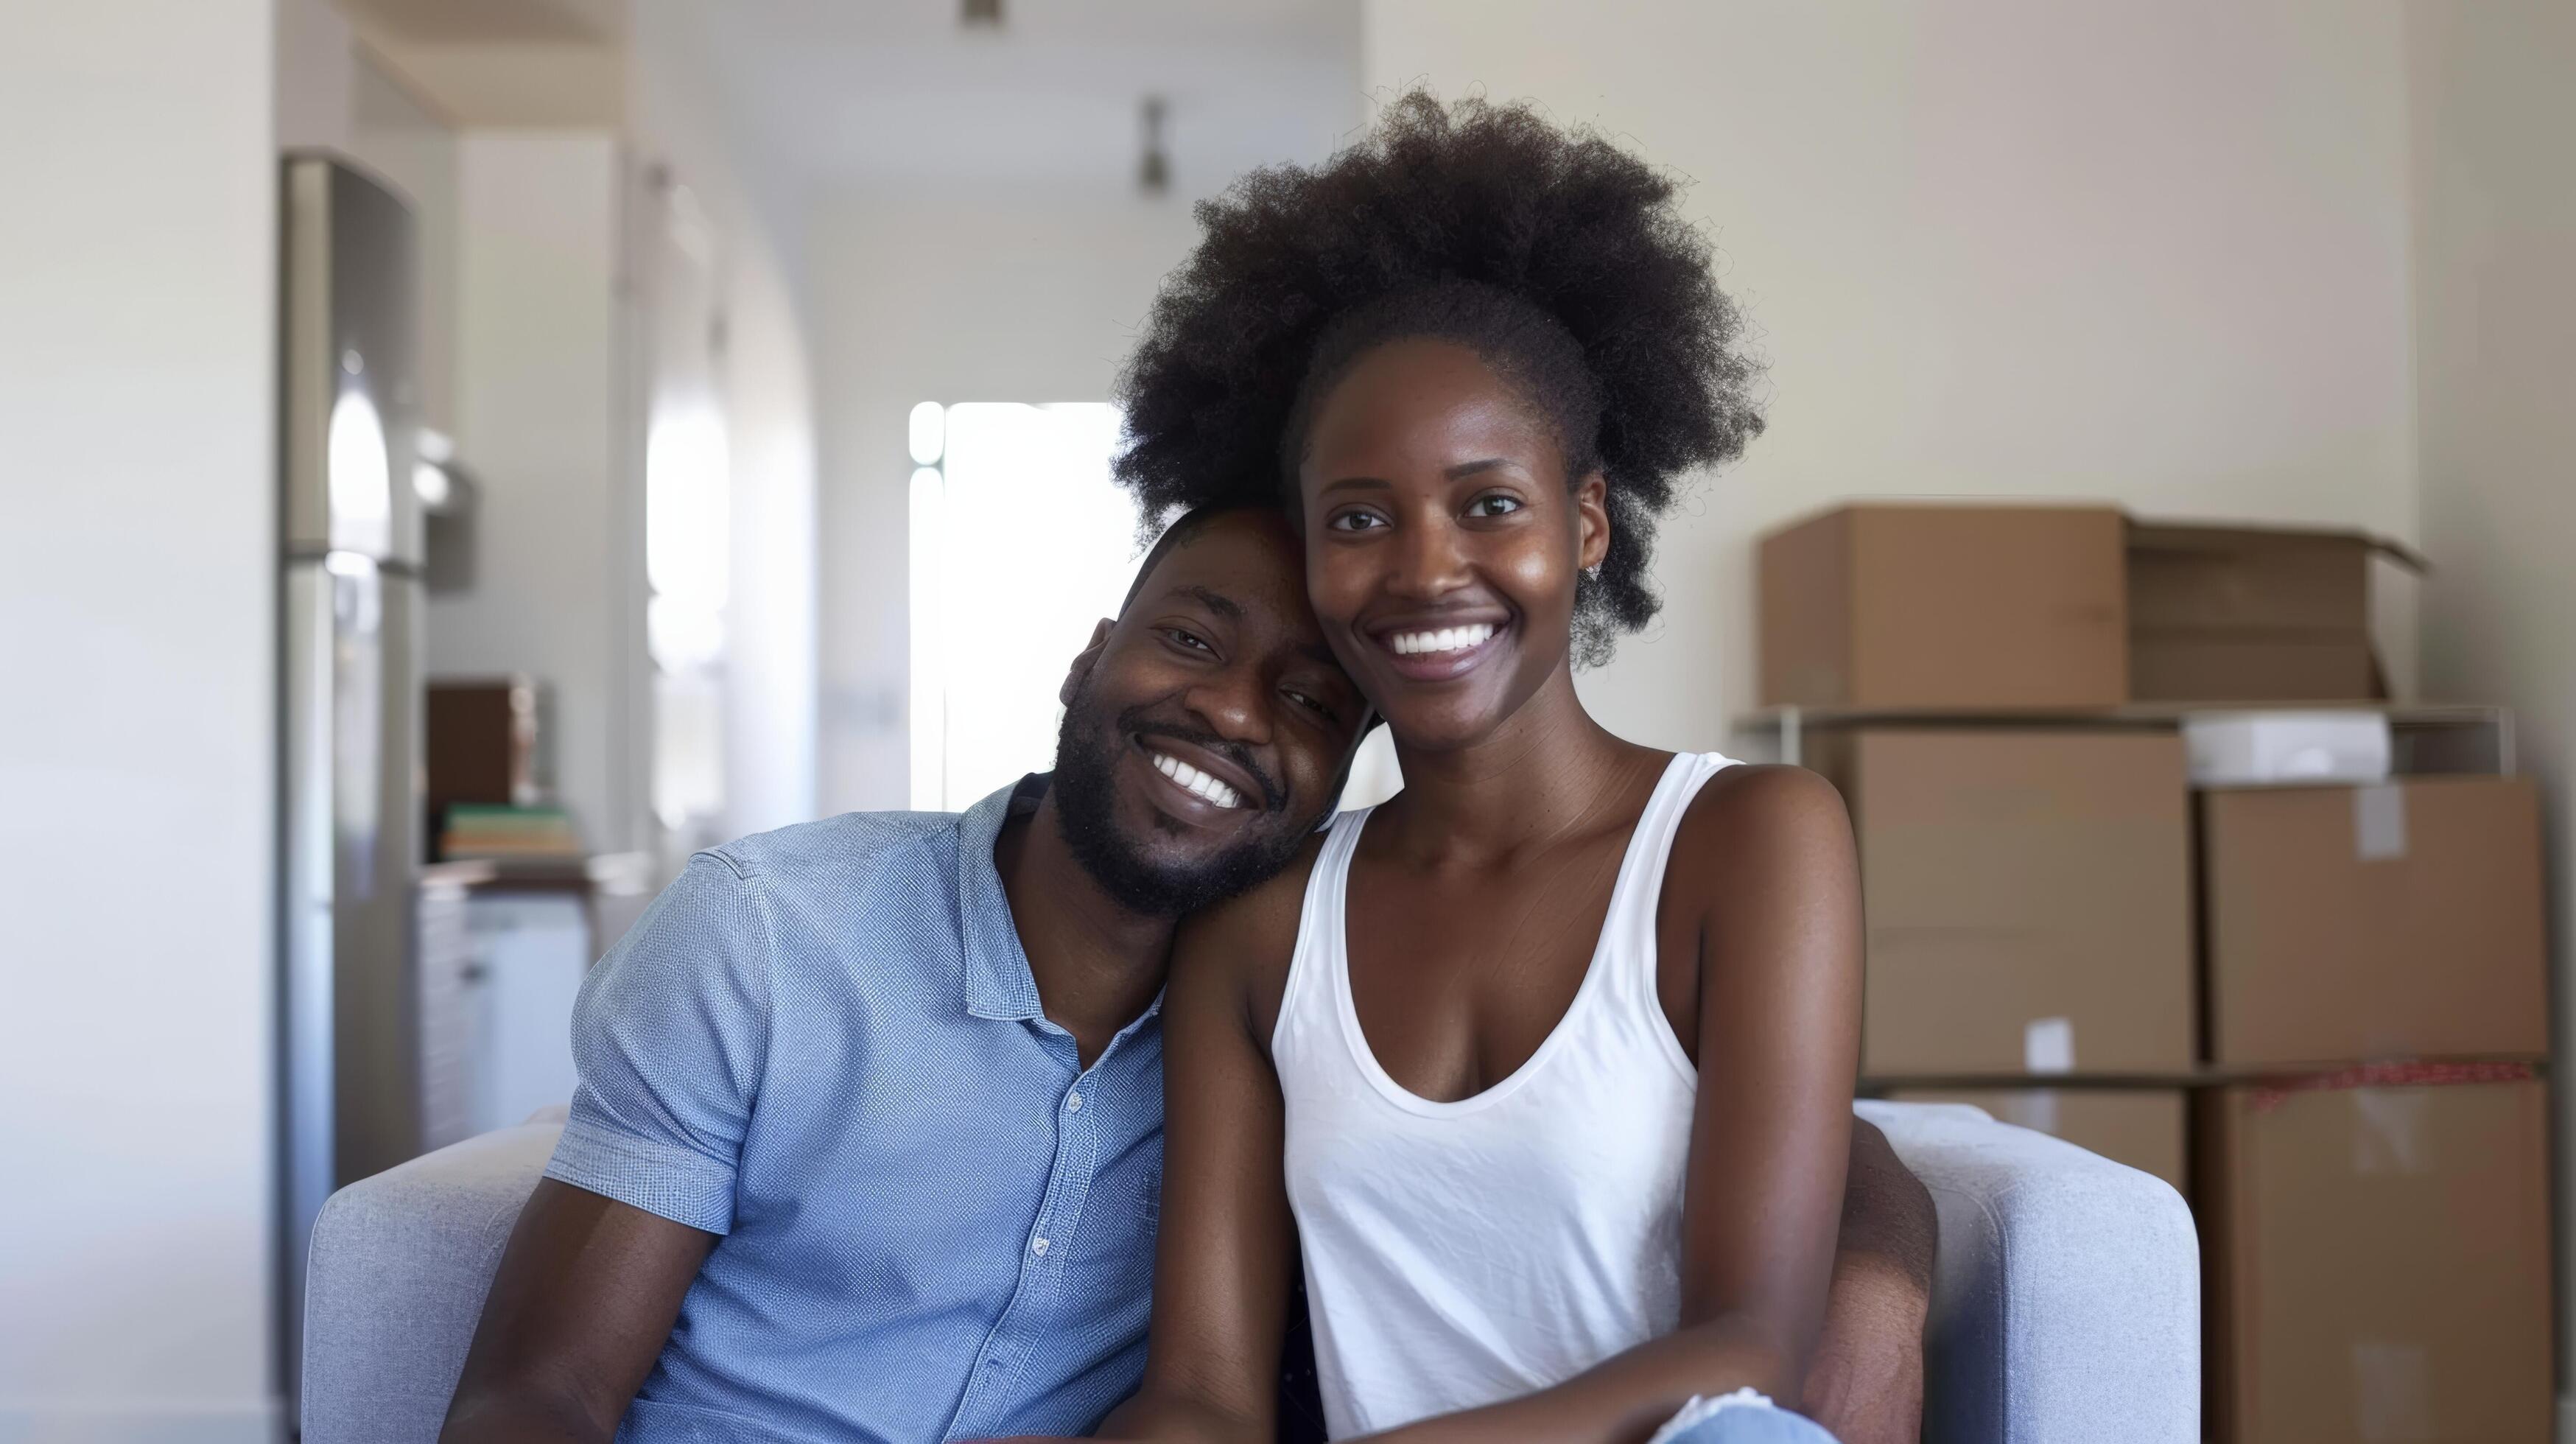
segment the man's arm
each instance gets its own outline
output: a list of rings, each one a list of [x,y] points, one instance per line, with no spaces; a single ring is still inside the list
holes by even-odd
[[[634,1394],[649,1373],[677,1318],[682,1300],[718,1237],[552,1179],[544,1179],[524,1208],[505,1249],[440,1437],[441,1444],[609,1444]]]
[[[1905,1167],[1876,1126],[1856,1118],[1836,1257],[1827,1300],[1827,1315],[1804,1396],[1807,1412],[1844,1444],[1914,1444],[1919,1436],[1923,1389],[1923,1337],[1935,1257],[1937,1224],[1929,1192]]]
[[[701,853],[586,978],[574,1010],[570,1041],[579,1079],[557,1148],[505,1249],[441,1437],[449,1444],[608,1441],[670,1334],[686,1293],[718,1238],[733,1228],[739,1158],[765,1068],[769,1036],[770,911],[760,882],[724,856]]]

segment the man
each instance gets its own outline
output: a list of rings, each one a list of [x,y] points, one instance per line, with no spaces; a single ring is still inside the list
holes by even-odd
[[[1365,704],[1334,662],[1303,598],[1299,542],[1275,508],[1185,516],[1155,544],[1116,620],[1103,621],[1065,680],[1057,768],[958,815],[854,813],[702,853],[585,983],[574,1026],[581,1081],[561,1145],[508,1244],[448,1418],[449,1444],[611,1440],[921,1441],[1085,1432],[1136,1386],[1142,1368],[1160,1179],[1161,1047],[1156,1008],[1175,919],[1277,872],[1330,812],[1365,720]],[[1821,1378],[1865,1407],[1842,1417],[1912,1438],[1929,1205],[1872,1131],[1857,1157]]]

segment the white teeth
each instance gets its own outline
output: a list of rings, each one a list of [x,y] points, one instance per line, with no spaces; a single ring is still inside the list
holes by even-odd
[[[1148,754],[1157,770],[1185,789],[1221,807],[1236,808],[1244,805],[1241,795],[1237,790],[1222,781],[1168,755],[1148,749]]]
[[[1389,648],[1401,656],[1462,650],[1479,645],[1493,636],[1495,628],[1491,623],[1476,623],[1459,627],[1395,634],[1388,638]]]

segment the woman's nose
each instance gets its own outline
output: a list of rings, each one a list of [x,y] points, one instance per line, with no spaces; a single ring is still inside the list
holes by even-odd
[[[1456,528],[1444,518],[1420,522],[1405,529],[1398,546],[1394,573],[1389,579],[1389,590],[1397,595],[1424,600],[1437,598],[1465,583],[1467,570]]]

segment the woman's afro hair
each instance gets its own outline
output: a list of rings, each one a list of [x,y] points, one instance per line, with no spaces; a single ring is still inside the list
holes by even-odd
[[[1713,279],[1708,243],[1677,211],[1674,181],[1598,134],[1555,127],[1528,106],[1471,99],[1447,106],[1418,90],[1394,102],[1364,139],[1319,167],[1265,167],[1196,209],[1205,237],[1160,293],[1119,388],[1128,433],[1115,475],[1136,494],[1149,527],[1180,511],[1292,499],[1309,411],[1340,373],[1374,345],[1406,336],[1432,336],[1468,344],[1544,413],[1564,450],[1569,481],[1601,472],[1613,538],[1599,573],[1578,584],[1576,660],[1603,661],[1613,635],[1645,626],[1660,605],[1646,578],[1653,528],[1690,470],[1735,459],[1763,424],[1751,396],[1758,368],[1741,350],[1742,319]]]

